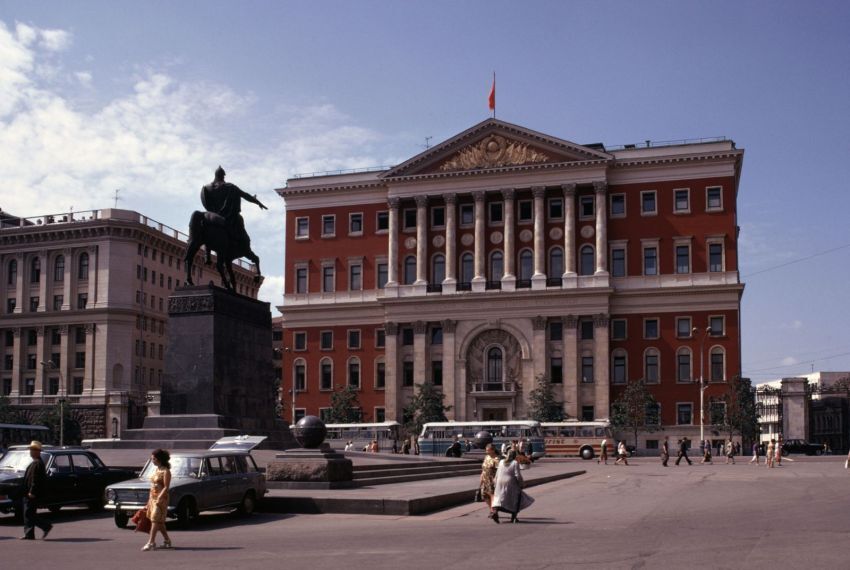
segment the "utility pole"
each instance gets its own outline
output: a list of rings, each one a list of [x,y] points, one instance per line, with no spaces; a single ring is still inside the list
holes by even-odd
[[[120,189],[116,189],[114,192],[114,208],[118,209],[117,208],[118,201],[122,198],[119,197]]]

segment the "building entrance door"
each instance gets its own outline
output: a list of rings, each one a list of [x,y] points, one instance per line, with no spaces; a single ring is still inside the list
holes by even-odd
[[[490,408],[483,410],[484,421],[507,421],[507,408]]]

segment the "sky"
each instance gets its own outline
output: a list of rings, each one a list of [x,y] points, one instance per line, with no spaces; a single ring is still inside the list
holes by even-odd
[[[267,278],[259,295],[274,306],[282,304],[284,206],[275,192],[294,174],[397,164],[489,117],[486,98],[494,70],[497,75],[497,115],[501,119],[581,144],[603,141],[606,145],[725,136],[746,150],[738,198],[740,270],[746,288],[742,303],[743,374],[758,382],[820,370],[850,370],[850,302],[850,223],[850,2],[530,1],[243,1],[0,0],[0,209],[24,216],[112,207],[117,188],[118,204],[186,232],[190,212],[199,208],[199,191],[221,163],[229,179],[270,207],[266,213],[247,203],[242,212]]]

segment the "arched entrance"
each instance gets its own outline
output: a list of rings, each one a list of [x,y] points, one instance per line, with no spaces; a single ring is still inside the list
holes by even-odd
[[[522,353],[520,345],[516,338],[507,331],[499,329],[488,329],[478,334],[470,343],[465,354],[467,369],[467,400],[472,406],[466,411],[474,419],[493,421],[512,419],[516,412],[516,396],[522,392]]]

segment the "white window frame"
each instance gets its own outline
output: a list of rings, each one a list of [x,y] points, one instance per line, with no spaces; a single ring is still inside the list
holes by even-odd
[[[378,235],[387,234],[389,231],[389,210],[378,210],[375,215],[375,225],[376,231],[374,232]],[[387,214],[387,229],[380,229],[379,219],[382,214]]]
[[[373,408],[373,418],[377,423],[378,413],[377,415],[378,410],[383,410],[384,412],[384,418],[386,421],[386,410],[385,406],[376,406],[374,407]]]
[[[661,370],[662,366],[661,359],[661,352],[656,346],[650,346],[645,349],[642,354],[642,374],[647,384],[657,385],[661,383]],[[655,381],[650,381],[647,376],[647,357],[650,351],[654,352],[654,356],[656,357],[656,366],[657,372]]]
[[[661,274],[660,267],[660,240],[656,238],[651,239],[641,239],[641,270],[643,276],[656,277]],[[656,265],[654,274],[647,274],[646,269],[646,260],[645,249],[655,248],[655,259]]]
[[[400,208],[400,216],[401,228],[403,233],[411,233],[416,232],[417,223],[416,222],[411,226],[406,226],[407,216],[409,212],[413,212],[415,219],[418,223],[417,208]]]
[[[305,358],[296,358],[292,364],[292,388],[295,393],[307,392],[308,387],[308,368],[307,363]],[[304,369],[304,379],[303,388],[298,389],[296,385],[296,370],[299,365],[302,365]]]
[[[628,319],[622,318],[615,318],[611,319],[610,330],[610,340],[617,341],[623,341],[628,340]],[[624,325],[624,334],[623,338],[614,338],[614,322],[622,322]]]
[[[692,236],[682,236],[673,238],[672,248],[674,269],[674,274],[679,275],[688,275],[694,273],[693,258],[693,246],[692,242],[693,240]],[[678,255],[677,248],[685,246],[688,248],[688,272],[679,272]]]
[[[331,261],[321,261],[321,293],[326,294],[331,294],[336,292],[336,270],[335,263]],[[330,269],[332,273],[332,290],[326,290],[325,273],[326,269]]]
[[[529,199],[523,199],[521,200],[517,200],[516,209],[516,217],[517,223],[521,225],[532,224],[534,219],[534,213],[533,200]],[[531,215],[527,219],[521,217],[521,213],[522,209],[521,205],[525,203],[530,204],[531,210]]]
[[[374,329],[374,348],[386,348],[386,331],[384,327],[379,327]],[[378,344],[379,332],[384,331],[384,341],[383,345]]]
[[[309,220],[309,216],[300,216],[295,218],[294,239],[297,240],[308,240],[310,235]],[[306,221],[306,231],[303,235],[299,233],[299,221],[304,220]]]
[[[693,321],[692,317],[688,316],[676,316],[675,319],[675,330],[676,338],[683,339],[689,339],[693,337],[692,331],[693,325]],[[687,331],[687,335],[680,335],[679,323],[684,320],[688,321]]]
[[[294,411],[293,422],[297,416],[298,418],[299,412],[301,413],[301,417],[305,417],[307,414],[307,409],[305,408],[295,408]]]
[[[325,239],[332,238],[336,238],[336,214],[323,214],[321,217],[321,238]],[[333,228],[333,233],[325,233],[325,224],[328,219],[332,220]]]
[[[548,221],[564,221],[565,206],[564,197],[551,197],[547,199],[547,208],[546,213]],[[561,216],[552,216],[551,213],[552,204],[560,202],[561,208]]]
[[[345,370],[346,382],[345,386],[347,387],[351,386],[350,371],[350,365],[355,362],[359,368],[358,379],[358,383],[356,387],[356,391],[361,391],[363,387],[363,369],[362,360],[356,356],[351,356],[346,361],[346,366]]]
[[[457,216],[457,228],[469,228],[474,227],[475,213],[475,208],[474,203],[467,203],[463,204],[457,204],[458,211]],[[471,208],[472,214],[472,221],[469,223],[463,223],[463,213],[465,208]]]
[[[309,294],[310,289],[309,284],[310,281],[308,264],[305,262],[298,262],[294,264],[294,281],[295,279],[294,293],[298,295],[304,295]],[[302,269],[305,271],[305,284],[304,291],[298,291],[298,271]]]
[[[640,210],[641,216],[657,216],[659,207],[658,198],[658,194],[656,190],[645,190],[640,192]],[[654,204],[655,208],[654,211],[644,211],[644,195],[649,195],[647,194],[652,194],[654,198]]]
[[[365,222],[365,217],[363,212],[350,212],[349,215],[349,219],[348,236],[361,236],[364,234]],[[361,230],[352,230],[352,226],[353,222],[355,216],[360,216],[360,220]]]
[[[355,258],[350,258],[348,261],[348,291],[362,291],[364,288],[363,259],[362,256]],[[360,284],[359,288],[353,288],[352,279],[352,271],[354,267],[359,267],[360,271]]]
[[[676,401],[676,425],[689,425],[694,426],[694,405],[692,401],[688,402],[683,402],[685,401],[680,402]],[[688,424],[679,424],[679,405],[690,405],[690,416],[691,422]]]
[[[629,277],[628,266],[628,240],[613,240],[609,242],[609,271],[612,278],[614,277],[613,266],[614,268],[613,259],[613,251],[616,249],[622,249],[624,253],[623,261],[624,265],[624,274],[617,277],[620,278]]]
[[[625,193],[615,193],[609,195],[609,217],[614,219],[621,218],[625,218],[627,215],[627,197]],[[622,197],[623,201],[623,213],[617,214],[613,213],[613,207],[614,197]]]
[[[648,316],[643,318],[642,325],[642,338],[645,340],[658,340],[661,336],[661,328],[660,317],[656,316]],[[651,320],[655,320],[657,324],[657,336],[653,337],[646,337],[646,323]]]
[[[712,331],[709,335],[711,337],[717,338],[726,336],[725,321],[725,315],[720,315],[714,314],[716,315],[708,315],[708,327],[711,328],[711,320],[715,318],[720,318],[722,321],[722,329],[720,334],[715,334],[714,335]]]
[[[727,382],[726,365],[727,361],[726,356],[726,348],[721,345],[712,345],[708,351],[708,382],[723,383]],[[723,357],[723,372],[721,380],[717,381],[713,380],[712,375],[712,365],[713,367],[711,357],[717,349]]]
[[[334,388],[334,368],[335,368],[333,359],[328,356],[320,358],[319,365],[318,384],[318,388],[320,392],[332,392]],[[326,388],[322,388],[322,369],[324,364],[329,363],[331,368],[330,383],[330,387]]]
[[[596,215],[596,202],[594,194],[586,194],[578,197],[578,220],[591,220],[595,219]],[[588,200],[592,206],[592,214],[588,215],[583,213],[583,203]]]
[[[303,352],[307,351],[307,331],[293,331],[293,351],[298,352]],[[300,336],[304,339],[303,348],[298,348],[298,343],[296,339]]]
[[[373,390],[386,390],[386,361],[384,356],[380,356],[374,360],[373,373]],[[377,384],[377,375],[379,364],[384,364],[384,386],[380,388]],[[362,370],[361,375],[362,377]]]
[[[445,229],[446,213],[446,206],[432,206],[430,213],[431,229]],[[444,223],[439,225],[436,224],[435,219],[435,213],[440,209],[443,213],[443,219]]]
[[[721,235],[717,236],[707,236],[705,242],[706,272],[711,273],[722,273],[726,271],[726,258],[725,235]],[[710,249],[711,245],[720,245],[721,249],[721,268],[719,272],[715,272],[711,271],[711,260]]]
[[[705,190],[705,212],[724,212],[723,185],[714,185],[712,186],[707,186]],[[713,189],[718,189],[720,194],[720,207],[709,207],[709,191]]]
[[[375,290],[383,290],[383,288],[380,288],[378,280],[379,278],[379,265],[386,265],[387,269],[387,282],[389,282],[389,268],[388,259],[386,255],[375,256],[374,265],[374,282]],[[364,286],[365,288],[365,281]]]
[[[676,215],[690,214],[692,210],[692,204],[691,199],[690,188],[673,188],[673,206],[672,210],[675,216]],[[687,207],[684,209],[677,209],[677,202],[676,193],[679,192],[686,192]]]
[[[611,384],[623,386],[627,385],[629,380],[628,368],[628,354],[626,350],[618,347],[611,352],[611,361],[610,366],[611,380]],[[625,359],[624,370],[624,380],[621,382],[615,382],[615,368],[614,363],[617,356],[621,356]]]
[[[332,351],[334,344],[334,333],[332,329],[324,329],[319,331],[319,351]],[[330,347],[326,348],[322,346],[322,335],[325,333],[330,333],[331,342],[330,343]]]
[[[675,376],[677,384],[692,384],[698,380],[695,377],[694,354],[692,348],[685,346],[679,346],[675,352]],[[679,355],[686,353],[690,355],[689,364],[689,379],[685,380],[681,380],[679,377]]]
[[[357,328],[355,329],[347,329],[346,334],[346,345],[349,350],[358,350],[362,348],[362,329]],[[351,346],[351,332],[357,332],[358,342],[357,346]]]

